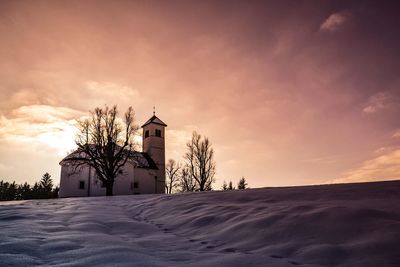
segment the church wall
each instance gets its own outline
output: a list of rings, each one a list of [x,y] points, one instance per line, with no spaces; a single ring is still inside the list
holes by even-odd
[[[118,195],[128,195],[133,194],[134,173],[134,168],[132,164],[128,163],[126,163],[122,168],[122,174],[119,174],[116,178],[114,183],[113,194]]]
[[[87,166],[81,167],[76,171],[74,167],[64,164],[61,168],[60,190],[59,197],[73,197],[96,196],[105,196],[106,191],[101,182],[97,177],[94,169]],[[114,183],[113,194],[118,195],[145,194],[151,194],[164,192],[164,181],[161,185],[159,181],[156,190],[156,182],[155,178],[158,174],[158,170],[139,168],[134,168],[131,163],[127,163],[122,169],[122,174],[117,176]],[[80,190],[80,182],[84,182],[84,188]]]
[[[158,165],[159,169],[157,172],[157,193],[161,193],[164,194],[165,192],[165,164],[160,164]]]
[[[91,173],[90,180],[90,186],[89,190],[90,190],[89,196],[104,196],[106,193],[106,191],[105,187],[102,187],[102,184],[100,180],[98,179],[94,169],[92,167],[90,173]]]
[[[88,196],[88,192],[87,188],[89,177],[89,168],[85,167],[82,167],[77,170],[72,166],[68,165],[62,165],[61,170],[60,188],[59,197],[79,197]],[[84,182],[84,188],[80,190],[80,182]]]
[[[138,168],[136,169],[135,170],[135,181],[138,182],[138,188],[135,188],[134,191],[135,194],[152,194],[156,193],[155,184],[155,178],[154,178],[157,174],[157,170],[146,169],[142,168]]]

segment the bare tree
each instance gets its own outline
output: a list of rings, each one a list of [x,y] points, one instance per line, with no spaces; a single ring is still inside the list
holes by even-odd
[[[96,108],[87,119],[80,121],[78,126],[79,132],[76,138],[76,143],[78,147],[78,153],[79,157],[74,162],[75,167],[88,166],[94,168],[98,178],[106,188],[106,195],[111,196],[113,192],[114,181],[118,174],[122,172],[122,168],[125,164],[134,149],[133,138],[139,128],[135,124],[134,110],[130,106],[125,114],[123,121],[118,119],[118,111],[116,105],[109,109],[106,105],[104,109],[100,108]]]
[[[165,186],[167,195],[168,194],[171,194],[173,190],[174,188],[175,190],[178,186],[178,179],[180,168],[181,168],[179,163],[172,159],[169,159],[167,164],[166,165],[166,174],[167,178]]]
[[[185,166],[181,168],[180,177],[180,181],[179,183],[181,192],[192,192],[196,191],[196,182],[193,177],[190,173],[190,169],[188,165],[185,165]]]
[[[187,147],[188,151],[185,155],[185,158],[189,167],[189,171],[191,176],[196,182],[197,186],[197,190],[201,191],[212,190],[212,184],[215,180],[214,178],[215,174],[215,170],[214,151],[207,137],[202,138],[202,136],[196,132],[193,132],[191,141],[187,143]]]

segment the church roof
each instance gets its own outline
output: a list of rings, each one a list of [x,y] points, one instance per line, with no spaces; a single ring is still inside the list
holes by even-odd
[[[142,127],[142,128],[151,123],[162,125],[162,126],[166,127],[167,125],[156,116],[154,115],[140,127]]]
[[[129,158],[137,163],[137,167],[140,168],[154,169],[158,169],[157,166],[151,157],[147,153],[143,152],[131,151],[129,157]],[[78,161],[81,159],[86,158],[86,153],[77,149],[62,160],[61,159],[60,166],[61,164],[73,161]]]

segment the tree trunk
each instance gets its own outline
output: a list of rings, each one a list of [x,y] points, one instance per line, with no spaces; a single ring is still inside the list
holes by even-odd
[[[106,186],[106,196],[112,196],[113,194],[113,182],[108,182]]]

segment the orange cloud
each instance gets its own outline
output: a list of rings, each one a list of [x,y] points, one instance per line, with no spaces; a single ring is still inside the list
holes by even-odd
[[[375,113],[380,110],[385,108],[386,106],[386,102],[389,97],[390,96],[386,93],[384,93],[380,92],[370,97],[367,104],[363,109],[363,112],[366,113]]]
[[[347,11],[341,11],[343,12],[339,12],[331,14],[320,26],[320,30],[323,31],[330,31],[330,32],[338,30],[339,28],[343,26],[343,24],[347,22],[350,18],[351,17],[351,13]]]
[[[400,129],[397,129],[392,136],[394,138],[400,138]]]
[[[343,178],[336,179],[331,182],[335,183],[341,183],[362,182],[377,181],[392,180],[396,180],[400,179],[400,149],[397,148],[376,157],[370,160],[365,161],[361,166],[352,170],[345,174]],[[386,148],[379,151],[387,151],[388,149]]]
[[[74,141],[76,119],[84,115],[83,113],[66,107],[56,107],[45,105],[32,105],[28,106],[24,106],[12,111],[10,116],[1,115],[0,120],[0,140],[8,142],[11,145],[15,145],[19,146],[25,144],[32,146],[43,144],[56,150],[58,154],[62,154],[71,149],[75,146]]]

